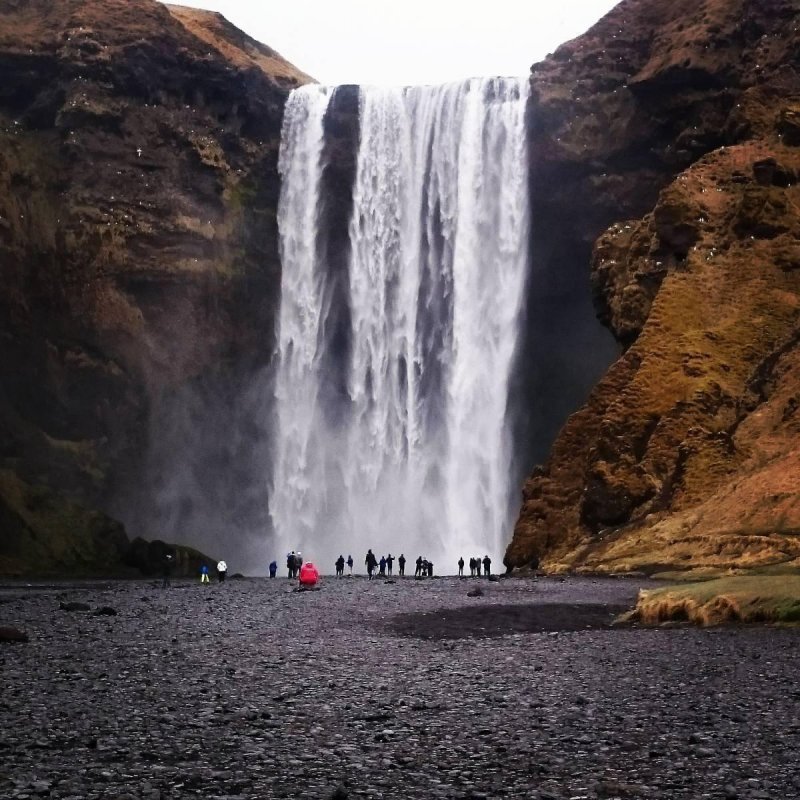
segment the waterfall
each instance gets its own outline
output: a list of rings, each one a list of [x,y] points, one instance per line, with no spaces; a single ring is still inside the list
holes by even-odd
[[[497,560],[511,531],[510,450],[506,420],[508,384],[526,278],[529,215],[524,119],[528,81],[494,77],[443,86],[360,90],[360,134],[350,227],[349,298],[350,340],[347,354],[333,361],[325,347],[327,265],[321,262],[319,217],[324,115],[330,91],[316,86],[295,90],[288,101],[279,163],[283,180],[279,217],[283,274],[276,390],[277,427],[270,509],[281,552],[298,547],[327,570],[340,552],[362,562],[366,551],[429,557],[440,571],[453,571],[457,558],[490,553]],[[347,394],[343,407],[331,409],[322,388],[333,370]]]

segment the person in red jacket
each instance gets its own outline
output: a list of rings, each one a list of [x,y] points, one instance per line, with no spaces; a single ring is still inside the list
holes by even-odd
[[[305,562],[300,569],[299,574],[300,588],[311,588],[315,586],[319,579],[319,572],[312,562]]]

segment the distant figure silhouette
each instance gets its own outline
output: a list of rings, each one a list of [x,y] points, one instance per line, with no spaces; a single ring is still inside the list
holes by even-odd
[[[386,561],[387,573],[390,577],[392,574],[393,565],[394,561],[394,558],[390,552],[386,557]]]
[[[387,560],[384,556],[381,556],[379,563],[379,575],[385,577]]]
[[[354,562],[352,557],[349,553],[348,557],[347,562],[346,562],[349,569],[349,573],[352,577],[353,566]]]
[[[336,573],[336,577],[342,577],[344,572],[345,560],[341,553],[335,563]]]
[[[224,582],[226,577],[227,571],[227,565],[224,560],[220,560],[217,565],[216,569],[218,574],[218,579],[220,583]]]
[[[404,571],[405,569],[406,559],[402,552],[398,559],[399,575],[404,577]]]
[[[278,566],[277,561],[273,560],[269,565],[269,578],[275,578],[277,573]]]
[[[365,560],[365,564],[367,568],[368,576],[369,580],[372,580],[374,570],[378,563],[376,558],[371,549],[368,550]]]
[[[201,583],[210,583],[209,574],[209,569],[207,565],[203,564],[200,569],[201,577]]]
[[[421,577],[423,568],[423,558],[419,555],[416,561],[415,577]]]
[[[162,588],[169,588],[171,585],[171,575],[174,562],[174,555],[170,552],[166,552],[163,557],[162,568],[162,573],[163,579],[162,584]]]
[[[491,573],[490,570],[491,564],[491,560],[487,554],[484,558],[483,561],[484,572],[484,576],[489,577]]]

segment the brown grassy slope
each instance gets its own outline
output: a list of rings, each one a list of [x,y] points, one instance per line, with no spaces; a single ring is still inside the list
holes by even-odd
[[[230,23],[220,14],[179,5],[167,4],[168,11],[185,26],[188,31],[213,47],[231,63],[241,68],[255,65],[274,80],[279,81],[285,80],[288,87],[293,88],[297,85],[311,82],[312,78],[287,61],[277,52],[245,34]]]
[[[649,625],[656,625],[664,622],[685,621],[705,626],[729,623],[771,623],[794,624],[800,623],[800,575],[752,575],[735,577],[641,591],[634,611],[625,617]]]
[[[793,500],[799,488],[796,408],[800,376],[795,370],[800,298],[800,192],[796,185],[800,169],[793,109],[800,98],[798,10],[788,4],[751,1],[735,3],[701,2],[654,27],[650,57],[624,88],[633,106],[650,103],[665,86],[702,95],[705,86],[728,95],[729,107],[719,129],[729,143],[700,156],[660,192],[656,206],[642,219],[615,224],[596,242],[591,275],[602,317],[628,348],[561,432],[547,463],[526,482],[521,513],[505,561],[512,567],[540,560],[546,568],[603,570],[741,566],[793,559],[799,557],[800,505]],[[674,153],[696,145],[687,134],[674,141]],[[622,11],[654,10],[653,4],[621,4]]]

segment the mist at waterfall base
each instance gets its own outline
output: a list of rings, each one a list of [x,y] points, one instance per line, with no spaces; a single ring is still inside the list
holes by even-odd
[[[529,212],[525,122],[527,79],[491,78],[430,87],[360,89],[360,127],[343,308],[337,267],[327,260],[322,214],[325,161],[325,115],[334,89],[313,84],[294,91],[286,105],[280,155],[282,187],[278,216],[283,277],[275,362],[275,421],[269,505],[278,554],[297,549],[327,572],[340,552],[362,564],[366,550],[431,559],[439,572],[453,573],[458,558],[489,554],[497,567],[511,533],[518,492],[511,484],[513,453],[507,416],[508,389],[528,268]]]

